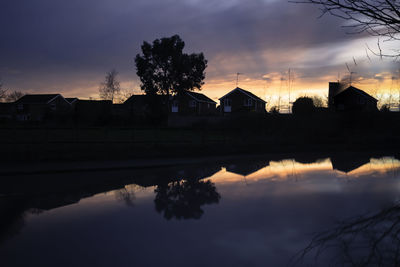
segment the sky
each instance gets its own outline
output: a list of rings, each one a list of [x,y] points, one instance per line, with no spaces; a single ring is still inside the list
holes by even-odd
[[[324,98],[328,92],[328,81],[347,79],[349,73],[346,63],[352,73],[353,84],[380,99],[387,97],[389,92],[398,97],[399,93],[400,64],[392,59],[381,59],[366,48],[376,49],[377,38],[362,34],[348,34],[343,26],[346,22],[328,15],[319,19],[320,11],[316,6],[290,3],[285,0],[81,0],[15,0],[2,2],[0,12],[1,37],[0,46],[0,75],[4,88],[29,93],[60,93],[67,97],[98,98],[99,85],[104,79],[106,72],[115,68],[119,73],[122,89],[127,92],[141,93],[139,80],[136,74],[134,59],[144,41],[151,42],[156,39],[177,34],[185,41],[185,53],[203,53],[208,61],[205,83],[201,91],[215,100],[236,87],[236,73],[243,73],[239,77],[239,87],[250,91],[272,104],[278,101],[287,102],[297,97],[318,95]],[[395,48],[398,43],[384,42],[382,46],[385,51]]]

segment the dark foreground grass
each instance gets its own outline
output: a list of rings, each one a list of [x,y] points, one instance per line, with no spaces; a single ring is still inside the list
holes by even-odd
[[[20,160],[25,161],[76,160],[116,159],[154,157],[223,155],[239,153],[270,153],[363,150],[397,150],[400,146],[400,116],[396,113],[347,114],[333,113],[316,113],[301,116],[287,115],[243,116],[227,117],[220,120],[218,124],[208,124],[206,120],[189,127],[174,128],[162,127],[118,127],[114,126],[92,127],[53,125],[1,125],[0,130],[0,145],[1,149],[0,158],[3,162]]]

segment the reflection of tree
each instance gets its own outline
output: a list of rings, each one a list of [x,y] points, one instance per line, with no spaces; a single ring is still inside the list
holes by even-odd
[[[0,212],[1,216],[0,225],[0,243],[4,242],[7,239],[19,233],[22,228],[24,227],[25,223],[25,215],[28,211],[25,200],[21,199],[16,199],[0,198]]]
[[[354,218],[350,220],[339,223],[336,228],[315,235],[310,243],[299,255],[295,260],[304,260],[307,255],[314,254],[317,259],[323,256],[328,256],[328,260],[332,265],[349,266],[400,266],[400,204],[389,208],[385,209],[375,214],[371,215]],[[331,252],[333,255],[326,255]]]
[[[215,185],[210,181],[200,181],[192,179],[189,180],[172,182],[168,184],[164,184],[158,185],[154,192],[156,193],[155,204],[156,210],[160,213],[164,213],[164,217],[169,220],[174,217],[178,219],[199,219],[204,212],[201,208],[202,205],[209,204],[218,203],[221,197],[217,191]]]
[[[136,187],[133,185],[129,185],[131,186],[125,186],[124,188],[115,191],[116,200],[125,202],[126,205],[129,206],[133,207],[134,205],[135,195],[135,191]]]

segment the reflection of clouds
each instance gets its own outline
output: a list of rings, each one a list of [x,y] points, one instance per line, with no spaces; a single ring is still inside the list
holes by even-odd
[[[297,162],[293,159],[287,159],[279,161],[271,161],[268,166],[260,169],[255,172],[245,176],[229,172],[224,168],[219,172],[208,178],[218,183],[218,184],[243,182],[248,184],[254,182],[265,180],[277,182],[281,181],[292,180],[296,181],[299,179],[322,176],[328,176],[334,178],[343,178],[347,179],[352,178],[375,177],[383,176],[386,174],[394,174],[398,175],[400,170],[400,161],[391,157],[385,157],[377,159],[372,158],[370,162],[346,173],[333,169],[332,163],[329,158],[320,160],[313,163],[301,163]]]
[[[371,158],[370,162],[348,173],[349,176],[353,178],[357,178],[370,176],[372,175],[377,176],[380,174],[392,173],[396,175],[399,175],[400,167],[400,161],[391,157],[386,157],[378,159]]]
[[[275,181],[297,178],[304,176],[308,173],[315,172],[328,172],[332,170],[332,165],[329,159],[325,159],[314,163],[307,164],[299,163],[292,159],[287,159],[280,161],[271,161],[268,166],[264,167],[253,173],[247,176],[244,176],[230,172],[226,171],[224,168],[219,172],[209,178],[214,180],[219,183],[232,183],[240,181],[255,182],[268,179],[268,180]]]

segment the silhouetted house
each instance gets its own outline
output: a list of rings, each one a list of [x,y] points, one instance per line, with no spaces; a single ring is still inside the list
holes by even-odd
[[[72,110],[71,105],[62,95],[58,94],[30,94],[25,95],[15,102],[15,107],[16,119],[20,121],[40,121],[59,118],[62,116],[66,116],[71,113]]]
[[[125,105],[123,104],[112,104],[112,109],[111,111],[113,119],[123,120],[128,119],[128,110],[127,110]]]
[[[144,119],[153,114],[153,115],[158,113],[163,114],[168,113],[168,106],[167,97],[164,95],[156,95],[152,96],[144,95],[133,95],[126,100],[123,104],[129,118],[136,119]]]
[[[334,108],[334,96],[335,96],[345,89],[344,84],[343,84],[339,82],[329,82],[328,102],[328,108],[333,110]]]
[[[216,113],[216,105],[217,103],[203,94],[189,91],[186,91],[180,95],[175,96],[172,98],[171,109],[171,113],[177,113],[183,115],[208,115]]]
[[[11,120],[14,118],[15,110],[15,105],[12,101],[12,103],[0,103],[0,121],[6,121]]]
[[[338,111],[377,111],[377,102],[378,100],[373,97],[365,92],[359,89],[352,86],[343,89],[340,83],[329,83],[329,89],[328,104],[330,109]]]
[[[65,98],[71,105],[73,108],[75,106],[78,101],[78,98]]]
[[[74,121],[82,123],[94,123],[94,124],[107,122],[111,119],[112,109],[112,100],[80,100],[80,99],[76,102],[75,106]]]
[[[222,114],[246,112],[265,113],[266,111],[265,106],[266,102],[252,93],[240,88],[236,88],[230,92],[219,99],[220,101],[220,110]]]

